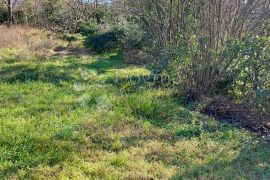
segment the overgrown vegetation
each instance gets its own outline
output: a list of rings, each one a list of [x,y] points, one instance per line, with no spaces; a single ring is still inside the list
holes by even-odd
[[[270,36],[270,2],[266,0],[247,0],[243,1],[225,0],[114,0],[110,1],[104,0],[41,0],[0,0],[0,33],[0,179],[185,179],[269,179],[270,131]]]
[[[143,67],[123,64],[123,60],[119,55],[111,53],[93,56],[62,55],[52,51],[50,56],[46,59],[39,60],[34,56],[27,59],[16,59],[22,46],[1,47],[1,61],[0,98],[1,104],[0,115],[0,178],[40,179],[44,178],[57,179],[61,178],[132,179],[139,179],[152,178],[156,179],[203,178],[270,178],[269,144],[249,133],[226,124],[222,124],[213,119],[188,110],[183,105],[181,99],[175,98],[178,89],[155,87],[155,83],[149,80],[148,83],[139,83],[135,77],[151,75],[149,71]],[[28,51],[35,55],[33,50]],[[57,40],[60,44],[65,42]],[[33,34],[31,38],[37,38]],[[26,41],[17,41],[21,43]]]
[[[93,35],[88,36],[86,40],[85,45],[90,47],[95,51],[99,52],[100,53],[107,51],[108,52],[115,50],[119,50],[123,45],[121,41],[123,38],[124,40],[124,32],[121,30],[114,29],[114,30],[107,32],[98,35],[93,37]]]

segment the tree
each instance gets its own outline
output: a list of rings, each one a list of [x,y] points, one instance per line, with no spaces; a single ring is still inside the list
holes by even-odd
[[[8,9],[8,10],[9,19],[8,17],[9,25],[12,25],[14,22],[13,8],[17,2],[19,0],[4,0],[4,2],[6,5]]]

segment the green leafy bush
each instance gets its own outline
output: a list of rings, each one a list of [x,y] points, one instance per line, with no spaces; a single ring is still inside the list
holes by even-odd
[[[100,34],[95,37],[88,36],[86,39],[85,44],[88,48],[90,45],[94,51],[101,52],[116,50],[123,46],[124,31],[122,30],[114,29],[111,31]]]
[[[78,40],[78,39],[75,35],[69,34],[64,34],[62,38],[63,39],[66,41],[70,42]]]
[[[124,27],[125,35],[125,42],[126,48],[131,49],[142,49],[144,45],[145,46],[146,46],[145,33],[138,25],[131,22],[128,22],[126,26]]]
[[[264,94],[270,90],[270,75],[269,71],[270,65],[270,38],[266,36],[260,36],[256,37],[251,37],[244,39],[238,47],[238,55],[235,59],[235,67],[231,69],[228,79],[229,78],[233,79],[232,83],[229,89],[229,93],[239,100],[244,100],[256,98],[260,98],[264,97]],[[231,52],[228,53],[232,54]]]
[[[98,28],[96,24],[87,22],[88,23],[82,23],[79,28],[79,33],[83,34],[82,35],[91,37],[95,36],[98,32]]]
[[[8,13],[7,9],[0,6],[0,24],[8,21]]]

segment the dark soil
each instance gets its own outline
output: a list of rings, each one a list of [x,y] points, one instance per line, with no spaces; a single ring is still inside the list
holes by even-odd
[[[226,122],[238,127],[244,128],[248,130],[259,134],[260,136],[265,137],[269,137],[270,135],[270,121],[269,117],[262,116],[257,113],[256,109],[250,106],[242,104],[237,104],[230,101],[222,97],[215,97],[210,100],[207,104],[205,108],[201,111],[202,113],[213,117],[217,119],[222,122]]]

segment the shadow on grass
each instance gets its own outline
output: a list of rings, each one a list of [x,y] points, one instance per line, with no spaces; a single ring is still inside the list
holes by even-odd
[[[128,84],[125,77],[117,82],[110,80],[106,82],[125,90],[130,94],[126,101],[121,104],[123,107],[128,106],[131,111],[131,115],[145,122],[149,123],[154,126],[146,130],[139,124],[126,122],[115,127],[114,131],[109,125],[99,126],[94,124],[82,125],[82,133],[88,137],[94,148],[98,148],[108,151],[120,151],[130,148],[139,146],[141,142],[158,141],[173,146],[176,141],[183,139],[191,139],[195,138],[199,139],[204,133],[212,134],[213,138],[220,143],[225,143],[233,139],[227,138],[219,138],[214,137],[216,132],[227,135],[226,134],[235,128],[224,125],[213,125],[203,122],[203,118],[195,117],[193,113],[185,109],[180,109],[176,101],[167,101],[173,97],[163,97],[157,98],[152,95],[146,96],[137,91],[145,85],[145,83],[138,82],[137,78],[130,80]],[[25,169],[43,165],[53,166],[68,161],[74,152],[79,152],[84,145],[80,140],[73,140],[73,133],[75,130],[68,128],[64,128],[47,139],[26,137],[24,141],[15,143],[1,142],[1,146],[7,149],[8,154],[0,158],[10,165],[5,166],[0,177],[9,175],[21,169]],[[207,162],[203,164],[186,165],[189,167],[184,173],[177,173],[173,178],[178,179],[185,177],[191,179],[207,176],[211,176],[212,171],[216,177],[223,178],[231,175],[232,179],[238,176],[245,178],[258,179],[270,179],[269,168],[270,145],[261,142],[255,143],[245,143],[238,157],[232,160],[227,160],[217,157],[211,159]],[[57,84],[61,81],[71,81],[76,80],[71,71],[81,67],[95,70],[100,74],[104,73],[112,68],[122,68],[126,67],[117,56],[100,59],[96,61],[88,63],[83,63],[76,59],[70,59],[67,66],[60,66],[54,65],[30,67],[26,65],[9,66],[0,72],[0,79],[8,83],[31,81],[40,81]],[[161,162],[167,166],[175,165],[181,168],[181,163],[186,163],[180,159],[180,155],[169,152],[163,154],[156,159],[149,157],[149,161]],[[119,142],[113,137],[109,136],[110,130],[117,134],[124,134],[124,138],[120,138]],[[37,114],[40,112],[50,111],[50,109],[43,109],[39,107],[31,110],[30,114]],[[164,131],[158,134],[156,126]],[[138,93],[135,95],[131,94]]]
[[[80,62],[80,60],[78,59],[70,58],[66,61],[69,63],[68,68],[74,69],[75,68],[81,68],[91,70],[96,70],[98,74],[102,74],[109,70],[114,68],[119,69],[127,67],[123,62],[122,56],[120,55],[110,55],[112,56],[104,57],[99,57],[94,61],[88,60],[91,62]]]
[[[211,159],[210,157],[208,162],[201,164],[194,164],[190,165],[185,172],[181,173],[177,173],[171,178],[176,180],[181,179],[225,179],[270,179],[270,165],[269,167],[270,162],[269,158],[270,154],[270,144],[265,142],[248,142],[243,144],[242,148],[240,151],[238,156],[232,160],[224,158],[222,154],[219,156],[213,156]],[[209,153],[208,156],[212,156]]]
[[[41,165],[49,166],[51,167],[57,164],[60,164],[69,160],[73,157],[71,155],[79,149],[78,143],[74,143],[73,141],[66,141],[54,139],[38,137],[36,137],[25,137],[24,139],[20,140],[15,143],[1,142],[1,150],[6,153],[1,154],[1,163],[4,165],[0,172],[0,177],[4,178],[8,177],[14,173],[18,173],[18,170],[22,169],[26,170],[27,169],[31,171],[31,168],[37,167]]]
[[[95,61],[89,64],[87,64],[83,65],[84,68],[89,69],[95,70],[100,74],[104,73],[108,70],[113,68],[117,68],[118,69],[126,67],[127,66],[122,63],[122,60],[120,56],[113,56],[105,59],[101,58],[99,58]]]
[[[70,81],[74,80],[74,78],[70,72],[70,69],[68,69],[64,67],[60,67],[52,65],[42,67],[42,66],[37,65],[37,66],[17,65],[15,66],[10,66],[6,68],[2,71],[0,73],[2,76],[0,79],[0,81],[11,83],[21,82],[32,81],[40,81],[50,83],[59,84],[61,80],[62,81]]]
[[[3,68],[0,71],[0,81],[5,82],[11,83],[31,81],[42,81],[42,82],[58,84],[62,81],[68,82],[76,80],[76,77],[74,77],[74,71],[80,68],[92,70],[96,70],[99,74],[103,74],[108,70],[114,68],[122,68],[127,67],[123,64],[120,54],[115,56],[111,56],[104,58],[99,58],[96,60],[88,63],[82,62],[79,57],[68,57],[64,60],[63,58],[64,66],[52,65],[54,64],[47,65],[43,65],[44,62],[40,63],[34,63],[36,62],[25,64],[8,64],[8,66]],[[55,60],[51,60],[52,62]],[[58,59],[57,57],[54,58]]]

